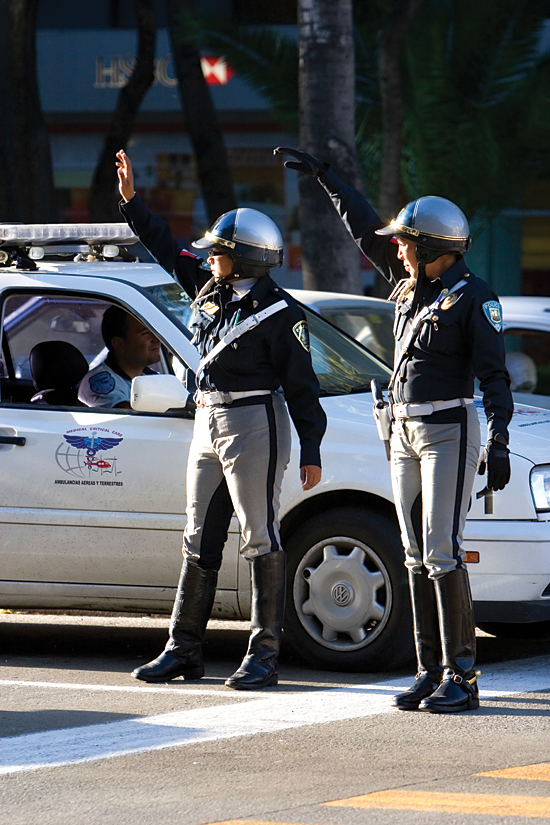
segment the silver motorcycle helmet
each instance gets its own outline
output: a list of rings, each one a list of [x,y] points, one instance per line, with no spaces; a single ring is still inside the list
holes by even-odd
[[[217,246],[227,249],[228,254],[233,258],[235,274],[245,277],[267,275],[269,268],[282,266],[283,260],[283,241],[281,233],[274,221],[262,212],[251,208],[237,208],[221,215],[204,237],[192,243],[193,247],[206,250]]]
[[[430,251],[427,257],[427,263],[446,253],[465,253],[471,247],[471,239],[468,221],[461,209],[448,199],[437,196],[424,196],[408,203],[388,226],[376,230],[376,234],[403,237],[415,242],[417,246]]]

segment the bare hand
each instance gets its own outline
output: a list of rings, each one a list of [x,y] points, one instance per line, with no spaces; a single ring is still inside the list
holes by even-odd
[[[322,472],[321,467],[314,465],[305,465],[300,468],[300,477],[302,485],[302,489],[305,491],[309,490],[316,486],[320,481]]]
[[[125,202],[130,201],[135,196],[134,183],[134,178],[131,160],[126,154],[124,150],[120,149],[116,154],[117,159],[116,163],[119,182],[119,190],[122,197]]]

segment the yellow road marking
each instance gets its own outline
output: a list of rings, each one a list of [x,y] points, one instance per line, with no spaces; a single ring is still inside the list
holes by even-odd
[[[388,809],[485,815],[508,816],[518,816],[534,818],[550,818],[550,797],[505,796],[501,795],[431,792],[418,792],[406,790],[388,790],[326,803],[324,805],[338,807],[346,807],[360,809]]]
[[[501,816],[521,816],[527,818],[550,818],[550,797],[432,792],[404,790],[390,790],[375,792],[345,799],[321,803],[321,806],[340,807],[359,809],[381,809],[406,810],[428,812],[455,813]],[[497,778],[550,781],[550,762],[478,773],[474,775]],[[208,825],[297,825],[294,823],[245,819],[212,823]]]
[[[483,776],[488,777],[545,781],[550,782],[550,763],[541,763],[532,765],[514,767],[498,770],[478,773],[477,776]]]

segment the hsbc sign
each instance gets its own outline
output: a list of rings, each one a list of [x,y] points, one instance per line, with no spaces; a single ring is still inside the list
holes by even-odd
[[[96,57],[95,66],[95,77],[94,88],[101,88],[109,89],[125,87],[134,69],[136,58],[132,55],[114,55],[109,58],[102,56]],[[201,61],[202,70],[207,84],[212,85],[226,85],[234,74],[234,70],[229,66],[224,57],[202,56]],[[155,60],[154,67],[155,80],[153,85],[159,84],[165,87],[174,87],[179,84],[173,67],[172,55],[169,54]]]

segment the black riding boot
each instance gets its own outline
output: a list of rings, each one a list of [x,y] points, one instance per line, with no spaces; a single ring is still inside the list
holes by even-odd
[[[173,608],[170,626],[170,637],[165,649],[156,659],[134,670],[132,676],[138,679],[149,682],[164,682],[182,675],[186,680],[200,679],[204,674],[204,669],[201,647],[207,623],[210,616],[216,591],[217,571],[204,569],[184,559],[176,597]]]
[[[434,692],[440,683],[442,675],[440,633],[434,582],[428,578],[428,571],[423,567],[421,573],[415,573],[409,570],[409,584],[412,605],[418,670],[414,683],[408,690],[393,697],[392,704],[396,707],[403,710],[414,710],[418,709],[420,702]]]
[[[421,703],[421,708],[436,713],[453,713],[479,708],[477,677],[474,669],[476,652],[475,627],[472,602],[468,574],[466,568],[460,567],[435,581],[435,587],[441,632],[444,674],[440,687]]]
[[[251,632],[247,654],[238,670],[224,683],[228,687],[241,690],[253,690],[276,685],[278,681],[278,660],[284,611],[286,575],[286,553],[279,551],[255,557],[252,562],[252,607]]]

